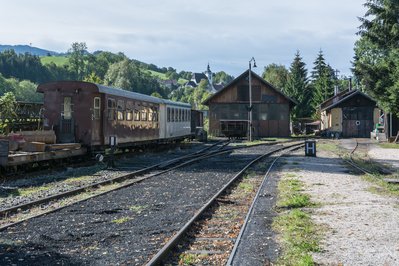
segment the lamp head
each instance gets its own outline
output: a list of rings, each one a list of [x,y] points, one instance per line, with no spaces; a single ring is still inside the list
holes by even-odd
[[[252,60],[253,62],[253,67],[257,67],[256,62],[254,57],[253,56],[249,62],[250,66],[251,64]]]

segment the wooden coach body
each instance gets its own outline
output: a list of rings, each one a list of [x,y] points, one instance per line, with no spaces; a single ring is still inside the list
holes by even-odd
[[[55,129],[58,143],[78,142],[96,149],[108,145],[110,136],[117,136],[118,146],[129,146],[133,144],[173,139],[190,135],[190,121],[189,117],[190,109],[190,104],[174,102],[146,95],[87,82],[73,81],[60,81],[39,85],[37,91],[44,93],[44,127]]]

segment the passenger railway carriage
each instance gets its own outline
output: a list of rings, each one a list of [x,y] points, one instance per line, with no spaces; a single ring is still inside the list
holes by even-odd
[[[191,106],[185,103],[175,102],[146,95],[87,82],[73,81],[60,81],[39,85],[37,91],[44,94],[44,125],[46,129],[54,129],[59,143],[79,142],[95,150],[103,148],[108,145],[111,136],[116,136],[118,146],[128,146],[156,142],[167,142],[191,136]]]

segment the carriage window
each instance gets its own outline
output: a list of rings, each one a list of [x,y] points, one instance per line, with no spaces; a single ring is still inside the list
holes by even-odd
[[[132,121],[133,119],[133,103],[131,101],[127,101],[126,104],[126,120],[128,121]]]
[[[114,99],[108,99],[108,120],[115,120],[115,115],[116,103]]]
[[[146,109],[143,109],[141,113],[141,120],[143,121],[147,121],[147,116],[148,114]]]
[[[170,122],[170,108],[167,108],[167,122]]]
[[[152,121],[153,117],[153,110],[154,109],[150,108],[148,110],[148,121]]]
[[[171,108],[171,122],[174,122],[175,120],[175,109],[173,108]]]
[[[100,97],[94,97],[93,110],[93,115],[94,119],[100,119],[100,109],[101,105],[100,101]]]
[[[72,101],[71,97],[64,97],[63,112],[63,118],[66,119],[71,119],[72,117],[72,104],[71,100]]]
[[[158,120],[158,112],[157,108],[154,108],[152,114],[152,121],[157,122]]]
[[[140,111],[136,109],[134,111],[134,121],[140,121]]]
[[[120,120],[124,120],[124,108],[125,110],[124,101],[122,100],[118,100],[117,103],[117,119]]]
[[[126,111],[126,120],[128,121],[132,121],[133,119],[133,111],[128,109]]]

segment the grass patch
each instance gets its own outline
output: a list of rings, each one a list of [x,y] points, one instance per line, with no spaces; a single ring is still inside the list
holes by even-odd
[[[239,186],[239,188],[245,191],[246,192],[250,192],[254,190],[254,186],[252,184],[248,183],[240,183]]]
[[[380,143],[379,146],[383,148],[392,149],[399,149],[399,144],[395,143]]]
[[[198,263],[201,259],[208,257],[208,255],[206,254],[195,254],[183,253],[185,254],[180,254],[179,259],[179,265],[194,265]]]
[[[92,178],[92,176],[89,176],[85,175],[87,176],[76,177],[68,179],[63,182],[68,183],[73,183],[78,182],[85,181]]]
[[[50,187],[48,186],[42,186],[38,187],[34,187],[22,188],[18,189],[16,194],[20,196],[26,196],[50,189]]]
[[[121,218],[112,220],[113,223],[120,224],[130,221],[132,219],[129,217],[123,217]]]
[[[278,265],[314,265],[313,259],[310,252],[319,252],[319,241],[317,236],[315,227],[309,215],[300,209],[293,209],[286,213],[277,217],[273,223],[273,228],[281,233],[281,238],[284,252],[277,262]]]
[[[139,205],[133,205],[132,207],[131,205],[129,209],[134,212],[134,213],[139,214],[149,206],[145,205],[143,206]]]
[[[309,195],[302,193],[303,189],[304,183],[297,179],[295,174],[286,174],[279,183],[278,190],[277,210],[280,214],[273,220],[273,229],[280,234],[280,242],[283,248],[283,255],[277,260],[277,265],[314,265],[313,259],[310,252],[319,252],[319,242],[320,236],[315,224],[312,221],[310,216],[304,208],[316,206],[310,200]]]
[[[330,142],[326,142],[324,141],[322,142],[317,142],[317,144],[316,145],[318,150],[328,151],[331,152],[338,153],[342,153],[342,151],[340,147],[339,147],[337,143]]]
[[[284,179],[279,182],[278,186],[279,196],[278,194],[277,208],[283,208],[287,209],[296,208],[309,207],[314,205],[311,203],[309,195],[302,193],[303,187],[303,182],[297,179],[290,177]]]
[[[360,167],[368,171],[369,172],[377,174],[385,168],[387,167],[385,166],[384,166],[374,161],[367,159],[363,159],[368,157],[362,155],[356,154],[352,156],[352,158],[353,162]],[[349,156],[346,156],[345,159],[349,159]]]
[[[64,56],[41,56],[40,59],[42,64],[48,64],[53,63],[57,65],[58,66],[62,66],[67,64],[68,62],[68,57]]]
[[[369,190],[374,193],[383,195],[398,196],[399,196],[399,184],[385,182],[384,179],[399,179],[399,175],[397,172],[396,174],[390,175],[366,175],[362,176],[362,179],[374,184],[378,186],[379,187],[371,187]]]

